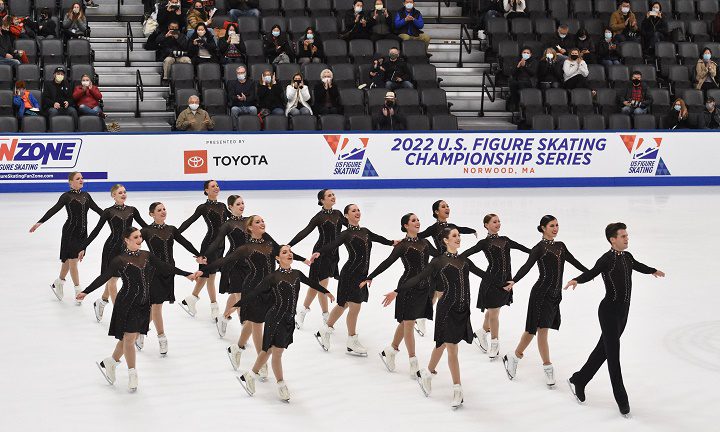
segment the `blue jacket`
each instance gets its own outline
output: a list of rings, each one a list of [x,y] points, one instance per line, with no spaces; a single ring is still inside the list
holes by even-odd
[[[411,36],[417,36],[423,33],[420,29],[424,28],[424,23],[421,12],[414,8],[409,12],[403,7],[395,15],[395,21],[394,19],[395,28],[398,34],[407,34]],[[414,17],[414,21],[405,21],[406,15],[411,15]]]
[[[23,117],[25,113],[26,108],[23,100],[20,96],[14,95],[13,99],[13,103],[18,109],[18,116]],[[27,90],[28,92],[29,100],[34,108],[40,108],[39,103],[33,95]]]

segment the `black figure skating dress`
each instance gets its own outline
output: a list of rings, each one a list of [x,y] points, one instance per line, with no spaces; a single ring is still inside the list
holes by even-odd
[[[101,259],[101,273],[103,273],[113,258],[121,254],[125,247],[123,237],[123,233],[128,229],[132,227],[133,219],[143,228],[148,226],[143,219],[138,211],[135,207],[124,205],[113,205],[103,211],[97,224],[84,243],[82,250],[84,250],[92,243],[99,233],[106,221],[112,232],[104,244]]]
[[[202,216],[207,226],[207,232],[201,243],[201,249],[204,253],[210,244],[215,241],[223,224],[230,216],[230,212],[224,204],[217,201],[208,200],[204,203],[199,205],[194,213],[185,221],[181,225],[178,229],[181,233],[193,224],[196,220]],[[210,255],[206,257],[208,263],[213,262],[224,255],[224,242],[220,248],[216,248]],[[201,264],[198,269],[205,272],[205,266]],[[212,271],[205,274],[208,275],[216,273],[218,269],[217,268]]]
[[[432,237],[434,243],[437,250],[441,253],[446,252],[446,247],[443,241],[442,232],[445,228],[453,228],[458,230],[460,234],[475,234],[477,230],[467,227],[461,227],[451,223],[437,221],[418,234],[418,237],[423,238]]]
[[[222,224],[218,232],[215,240],[207,246],[207,250],[200,251],[203,256],[211,255],[216,256],[216,251],[224,249],[225,239],[226,236],[230,245],[227,255],[246,243],[248,236],[246,229],[246,225],[247,217],[238,217],[230,214],[228,220]],[[221,277],[219,287],[219,293],[239,293],[244,276],[242,272],[242,267],[230,264],[221,268]]]
[[[319,237],[313,248],[313,253],[318,252],[321,248],[335,240],[340,233],[343,227],[348,225],[347,220],[343,214],[337,210],[327,210],[323,209],[312,218],[306,227],[295,236],[288,244],[292,247],[301,241],[306,237],[316,228],[318,229]],[[321,256],[310,265],[309,276],[310,280],[320,281],[332,277],[337,279],[339,274],[338,269],[339,255],[337,251],[333,250]]]
[[[67,214],[67,219],[63,226],[62,230],[60,252],[60,259],[63,263],[68,259],[77,259],[78,255],[83,249],[82,245],[87,238],[87,213],[91,209],[100,215],[102,214],[102,210],[93,200],[89,193],[79,190],[70,189],[59,197],[58,201],[53,207],[48,210],[38,223],[44,223],[57,213],[61,208],[65,207]]]

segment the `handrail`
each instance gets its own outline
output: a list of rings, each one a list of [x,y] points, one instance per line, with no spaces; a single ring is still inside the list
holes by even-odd
[[[124,4],[124,0],[117,0],[116,19],[116,21],[120,21],[121,15],[121,4]]]
[[[140,70],[136,68],[136,85],[135,83],[136,97],[135,118],[141,118],[140,111],[140,102],[144,100],[144,86],[141,75]]]
[[[496,97],[496,89],[495,82],[492,76],[485,70],[482,77],[481,94],[481,106],[479,116],[484,118],[484,106],[485,96],[487,95],[488,99],[490,99],[490,102],[494,102]],[[492,95],[490,92],[486,81],[488,81],[492,87]]]
[[[469,31],[467,24],[461,24],[460,28],[460,32],[459,55],[457,65],[458,69],[463,67],[463,59],[462,61],[463,53],[463,48],[470,55],[472,48],[472,38]]]
[[[134,50],[134,38],[131,23],[127,21],[126,32],[126,55],[125,66],[129,68],[131,64],[130,57],[130,52]]]

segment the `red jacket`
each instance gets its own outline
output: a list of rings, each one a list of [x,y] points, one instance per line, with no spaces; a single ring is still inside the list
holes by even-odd
[[[91,88],[86,90],[80,85],[75,87],[73,94],[73,98],[77,106],[84,105],[90,108],[94,108],[98,106],[99,102],[102,98],[102,95],[97,86],[95,85]]]

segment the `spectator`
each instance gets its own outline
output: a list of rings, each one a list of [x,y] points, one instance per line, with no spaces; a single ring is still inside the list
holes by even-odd
[[[214,38],[209,32],[204,23],[199,23],[188,45],[189,56],[193,64],[196,65],[202,63],[218,63],[218,48]]]
[[[392,47],[389,51],[389,56],[388,60],[383,61],[384,74],[385,80],[385,88],[389,90],[394,90],[398,88],[414,88],[414,87],[410,80],[410,75],[408,67],[404,60],[400,58],[398,47]]]
[[[375,53],[373,57],[372,63],[372,67],[369,72],[368,77],[364,77],[368,80],[362,84],[357,88],[362,89],[366,87],[373,88],[381,88],[386,86],[385,74],[384,59],[381,54]]]
[[[4,0],[0,0],[0,20],[5,18],[8,15],[9,11],[6,3]]]
[[[257,93],[258,101],[259,115],[263,118],[269,115],[285,115],[282,91],[279,85],[277,85],[275,75],[269,70],[265,70],[262,75],[262,82],[258,87]]]
[[[39,115],[40,105],[36,98],[26,89],[25,82],[20,80],[15,83],[15,93],[13,99],[13,104],[17,111],[17,117],[21,120],[25,115],[30,116],[35,116]]]
[[[504,4],[503,0],[481,0],[478,9],[479,24],[478,28],[486,29],[489,21],[491,19],[504,16],[505,11]]]
[[[62,29],[65,39],[83,37],[87,36],[88,25],[86,17],[79,3],[75,2],[65,15],[62,24]]]
[[[689,114],[686,104],[683,99],[677,98],[673,104],[673,108],[668,113],[665,118],[665,122],[664,126],[668,129],[672,130],[677,129],[690,129]]]
[[[525,0],[504,0],[504,7],[505,15],[506,19],[511,20],[515,18],[522,17],[526,17],[527,15],[525,11],[526,6],[525,4]]]
[[[613,12],[610,18],[610,27],[617,42],[620,43],[627,41],[639,41],[638,28],[637,21],[634,13],[630,9],[630,2],[627,0],[622,0],[617,10]]]
[[[186,26],[186,18],[182,11],[180,0],[170,0],[159,7],[157,19],[158,23],[158,33],[165,33],[171,22],[176,22],[182,31]]]
[[[662,5],[658,2],[653,2],[650,11],[647,12],[646,17],[643,21],[640,28],[641,38],[645,54],[650,54],[654,53],[655,46],[657,42],[660,42],[668,39],[668,24],[662,11]]]
[[[222,64],[237,63],[244,63],[246,56],[246,49],[239,32],[238,31],[238,25],[235,23],[229,23],[226,28],[226,36],[218,40],[220,60]]]
[[[193,95],[188,98],[188,107],[179,114],[176,123],[176,129],[183,131],[207,131],[214,128],[214,122],[207,112],[199,107],[199,96]]]
[[[707,97],[705,105],[705,109],[697,115],[696,125],[698,129],[720,129],[720,111],[716,107],[716,100],[712,97]]]
[[[287,103],[285,111],[285,115],[291,117],[299,115],[313,115],[310,103],[310,92],[308,87],[304,82],[302,74],[296,73],[292,78],[291,82],[286,89],[286,95]]]
[[[380,107],[378,111],[373,118],[373,130],[406,130],[406,120],[398,111],[396,104],[395,92],[388,91],[385,97],[385,101],[384,105]]]
[[[519,101],[519,96],[521,89],[535,87],[535,83],[537,82],[538,66],[538,62],[532,56],[531,48],[525,47],[521,53],[520,59],[511,73],[511,77],[509,81],[510,97],[508,102],[511,107],[516,107]]]
[[[649,94],[646,87],[642,82],[642,74],[638,71],[634,71],[632,74],[632,85],[626,89],[621,110],[621,113],[631,115],[646,114],[648,111],[648,107],[652,104],[652,99]]]
[[[539,61],[538,68],[538,75],[539,85],[541,89],[558,88],[560,84],[564,80],[562,67],[564,61],[560,60],[556,52],[553,48],[546,48],[543,58]]]
[[[257,95],[256,84],[251,78],[247,77],[247,71],[245,66],[241,65],[236,68],[237,80],[232,80],[228,81],[226,87],[228,102],[231,108],[230,111],[233,124],[235,130],[239,130],[237,125],[238,119],[241,115],[246,115],[257,116],[258,110],[255,104],[257,100]]]
[[[404,8],[400,9],[395,16],[395,27],[401,39],[406,40],[421,40],[427,44],[430,43],[431,38],[421,30],[424,26],[424,21],[421,12],[414,8],[414,0],[404,0]]]
[[[401,40],[399,36],[394,33],[394,21],[392,13],[388,11],[383,2],[383,0],[376,0],[374,9],[371,14],[371,20],[375,23],[372,27],[372,33],[370,37],[373,42],[383,39],[391,39],[400,42]]]
[[[229,10],[228,14],[232,17],[234,21],[237,21],[239,17],[244,16],[249,16],[260,17],[259,4],[258,0],[228,0],[227,5],[228,10]]]
[[[616,65],[621,64],[621,58],[618,51],[618,43],[609,27],[604,29],[604,38],[600,43],[598,47],[598,61],[605,66]]]
[[[564,88],[569,90],[577,88],[590,88],[586,78],[589,74],[589,70],[586,62],[584,61],[577,48],[570,49],[570,56],[566,58],[563,64]]]
[[[178,21],[171,21],[168,25],[166,33],[158,36],[157,40],[160,56],[163,60],[163,80],[168,81],[171,67],[174,63],[191,63],[191,59],[188,56],[188,50],[189,50],[187,37],[180,30]]]
[[[52,15],[49,8],[42,8],[40,12],[39,17],[37,24],[38,31],[37,32],[37,36],[39,39],[46,38],[55,38],[57,34],[57,26],[54,20],[51,19]]]
[[[696,77],[697,81],[694,88],[705,91],[709,89],[718,88],[718,84],[716,76],[717,74],[717,64],[712,59],[712,51],[707,47],[703,50],[702,57],[696,62]]]
[[[42,96],[43,107],[46,114],[50,118],[56,115],[68,115],[72,116],[75,123],[77,125],[78,114],[74,106],[71,87],[65,78],[65,72],[63,67],[57,67],[54,72],[53,78],[52,82],[45,81]]]
[[[91,77],[86,74],[82,75],[80,85],[76,86],[73,92],[73,99],[80,115],[92,115],[102,118],[106,117],[101,108],[100,103],[102,100],[102,95],[98,87],[92,83]]]
[[[189,39],[191,39],[199,24],[204,24],[206,30],[211,25],[213,16],[216,11],[209,6],[205,7],[201,0],[193,1],[193,7],[190,8],[187,13],[187,35]]]
[[[577,47],[579,50],[581,55],[585,62],[589,64],[593,64],[597,63],[596,48],[594,43],[590,37],[586,29],[580,28],[576,34]]]
[[[298,55],[299,59],[298,62],[302,65],[310,63],[322,63],[323,54],[322,43],[315,31],[313,27],[308,27],[306,30],[305,35],[301,37],[298,43]]]
[[[17,52],[14,47],[15,37],[10,32],[10,26],[11,18],[7,15],[2,21],[0,25],[0,64],[6,64],[14,66],[20,64],[20,60],[17,59]]]
[[[561,60],[564,60],[568,55],[570,49],[576,46],[576,42],[574,36],[569,33],[569,27],[565,24],[561,24],[558,28],[556,33],[546,41],[547,46],[554,48]]]
[[[333,72],[329,69],[324,69],[320,74],[321,82],[315,85],[314,90],[314,94],[315,102],[313,110],[317,115],[336,114],[342,114],[342,108],[339,99],[339,91],[333,81]]]
[[[359,0],[354,2],[353,9],[346,11],[343,19],[344,31],[341,35],[342,38],[347,40],[358,39],[371,39],[371,31],[373,21],[367,13],[363,11],[363,2]]]
[[[29,18],[17,17],[19,16],[12,16],[10,31],[16,39],[35,39],[36,37],[35,31],[33,29],[35,23],[29,20]],[[25,24],[26,18],[28,20],[28,25]]]
[[[286,33],[284,33],[279,25],[273,25],[270,35],[265,35],[264,40],[264,54],[270,59],[273,64],[289,63],[293,60],[294,56],[291,43]]]

